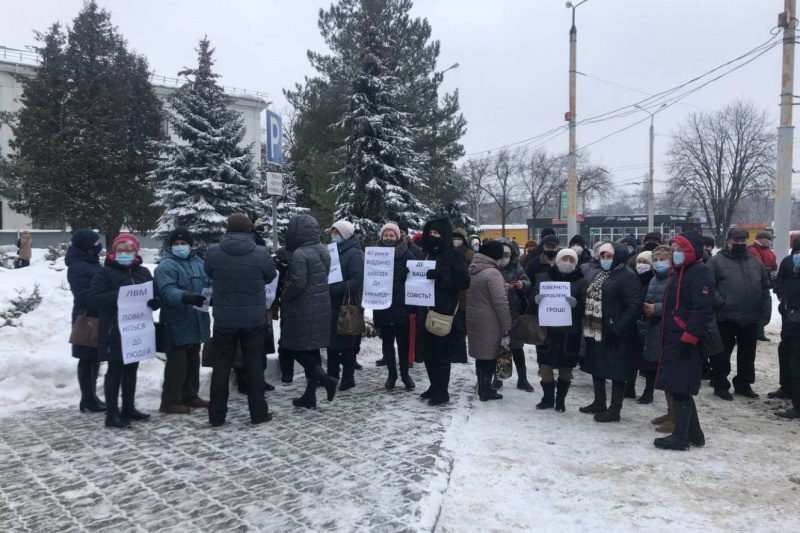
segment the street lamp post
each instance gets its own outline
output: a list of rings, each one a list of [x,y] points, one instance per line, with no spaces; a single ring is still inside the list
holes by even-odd
[[[651,122],[649,130],[649,165],[648,188],[647,200],[648,222],[648,232],[654,231],[654,167],[654,118],[655,114],[668,105],[663,103],[655,112],[651,112],[635,103],[636,108],[649,114],[651,118]]]
[[[576,71],[577,30],[575,22],[575,13],[577,8],[588,0],[583,0],[575,5],[570,1],[566,1],[566,7],[572,10],[572,25],[569,33],[570,39],[569,95],[569,111],[566,118],[569,122],[569,139],[567,197],[567,225],[568,237],[579,233],[577,217],[577,169],[576,138]]]

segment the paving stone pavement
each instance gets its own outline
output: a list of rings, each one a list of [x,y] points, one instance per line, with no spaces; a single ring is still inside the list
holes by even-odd
[[[246,398],[232,391],[227,424],[221,432],[208,429],[206,411],[196,410],[188,416],[154,414],[150,421],[134,423],[131,430],[114,431],[103,428],[104,415],[80,414],[76,408],[44,409],[14,414],[0,420],[0,532],[174,532],[205,531],[247,532],[350,531],[391,532],[430,531],[435,523],[435,507],[431,518],[431,502],[441,501],[450,469],[450,459],[440,446],[453,417],[471,407],[474,375],[472,365],[454,365],[451,386],[451,404],[442,408],[429,408],[417,396],[427,385],[423,364],[411,370],[419,386],[413,391],[384,391],[385,369],[374,368],[371,360],[357,376],[357,388],[338,394],[333,403],[326,403],[323,390],[318,391],[318,410],[293,408],[290,400],[303,392],[306,380],[300,376],[290,385],[279,385],[267,398],[275,420],[260,428],[249,428]],[[153,407],[142,399],[138,404]]]

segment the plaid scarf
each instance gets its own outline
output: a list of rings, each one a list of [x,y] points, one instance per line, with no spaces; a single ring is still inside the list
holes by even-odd
[[[625,267],[625,263],[621,263],[616,267],[609,271],[605,271],[601,270],[595,277],[591,283],[587,291],[585,310],[585,314],[583,324],[583,335],[588,338],[598,341],[602,341],[603,321],[602,308],[602,289],[604,284],[614,272]]]

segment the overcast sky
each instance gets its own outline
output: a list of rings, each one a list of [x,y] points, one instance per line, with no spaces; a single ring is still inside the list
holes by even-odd
[[[571,12],[562,0],[416,0],[413,13],[430,21],[434,38],[442,41],[441,70],[457,62],[460,67],[447,73],[444,88],[460,90],[462,110],[469,124],[463,142],[468,153],[479,152],[526,139],[565,124],[564,113],[568,108],[568,36]],[[594,77],[578,76],[578,119],[594,116],[633,103],[650,94],[669,89],[738,56],[769,39],[784,0],[590,0],[577,10],[578,43],[578,71]],[[207,34],[216,48],[216,67],[226,85],[267,92],[279,112],[287,107],[281,90],[313,74],[306,57],[306,50],[326,51],[317,27],[317,12],[331,3],[313,0],[97,0],[112,13],[113,22],[135,50],[146,55],[155,73],[174,77],[182,67],[196,64],[196,41]],[[664,162],[670,131],[674,131],[689,113],[716,109],[737,98],[746,98],[768,112],[778,126],[781,54],[779,46],[746,67],[714,83],[656,115],[656,163]],[[2,0],[3,15],[0,19],[0,45],[17,48],[35,44],[32,30],[45,30],[52,22],[70,23],[82,6],[84,0]],[[648,121],[590,147],[592,159],[610,171],[622,194],[633,194],[637,181],[646,175],[648,158]],[[640,119],[637,115],[578,128],[578,145],[586,145]],[[567,152],[568,135],[564,134],[544,145],[553,152]],[[667,179],[664,167],[656,166],[656,181]]]

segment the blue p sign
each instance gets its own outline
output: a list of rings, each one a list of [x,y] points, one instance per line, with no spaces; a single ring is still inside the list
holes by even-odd
[[[266,155],[266,159],[268,163],[282,165],[283,161],[282,154],[282,123],[279,115],[271,111],[267,110],[266,118],[267,122],[266,128],[267,130]]]

